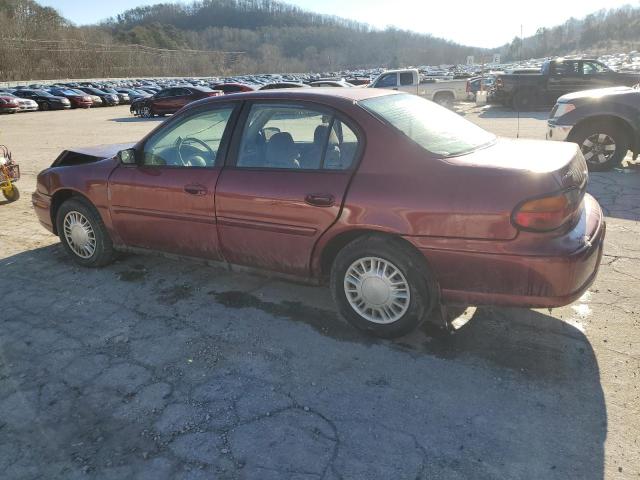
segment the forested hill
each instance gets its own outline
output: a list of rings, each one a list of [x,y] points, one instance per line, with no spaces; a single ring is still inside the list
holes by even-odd
[[[579,51],[597,53],[640,50],[640,7],[627,7],[594,13],[581,20],[572,19],[557,27],[539,29],[535,36],[525,39],[523,48],[519,39],[492,51],[465,46],[443,39],[393,28],[379,30],[355,21],[309,12],[287,4],[271,0],[200,0],[190,4],[167,3],[131,9],[97,25],[75,26],[50,7],[43,7],[33,0],[0,0],[0,80],[30,80],[72,78],[146,76],[218,76],[236,73],[275,72],[325,72],[356,68],[463,63],[470,54],[477,58],[499,50],[505,60],[560,55]],[[477,29],[492,28],[479,23]]]
[[[503,58],[510,60],[536,58],[574,53],[591,53],[595,54],[606,53],[627,52],[640,49],[640,8],[628,5],[616,9],[602,10],[589,15],[582,19],[571,18],[562,25],[549,28],[542,27],[538,29],[535,35],[525,38],[523,43],[519,38],[515,38],[511,43],[500,48]]]
[[[270,0],[203,0],[188,5],[176,4],[162,4],[129,10],[102,24],[111,31],[117,40],[128,43],[138,43],[165,48],[191,48],[207,50],[245,51],[243,70],[254,71],[320,71],[359,67],[432,64],[464,62],[467,55],[476,54],[481,50],[462,46],[440,38],[395,29],[375,30],[364,24],[331,16],[312,13],[290,5]]]

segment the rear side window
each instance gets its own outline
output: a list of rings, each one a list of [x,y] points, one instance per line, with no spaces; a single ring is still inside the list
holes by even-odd
[[[413,83],[413,73],[411,72],[404,72],[400,73],[400,84],[401,86],[412,85]]]
[[[264,168],[302,170],[346,170],[352,165],[358,148],[358,139],[352,129],[330,113],[296,105],[253,105],[249,114],[242,137],[238,156],[237,167],[243,168]]]
[[[459,115],[434,103],[417,96],[408,94],[392,94],[372,98],[360,101],[359,105],[402,133],[426,150],[433,153],[444,156],[454,156],[464,154],[495,142],[495,136],[463,118]]]

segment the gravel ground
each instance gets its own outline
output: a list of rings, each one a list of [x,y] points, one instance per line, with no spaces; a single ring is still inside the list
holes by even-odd
[[[573,305],[551,311],[486,308],[468,312],[471,320],[453,336],[433,339],[424,330],[393,342],[364,338],[338,318],[327,291],[157,256],[124,256],[112,266],[99,270],[78,269],[66,257],[56,239],[39,226],[29,204],[37,171],[48,166],[65,146],[135,141],[159,122],[129,118],[127,106],[90,111],[44,112],[0,117],[0,143],[7,143],[23,169],[22,198],[14,204],[0,204],[0,283],[3,295],[0,310],[0,477],[10,479],[409,479],[639,479],[640,348],[640,176],[634,166],[591,177],[590,190],[607,210],[608,234],[601,272],[589,292]],[[502,136],[516,136],[517,124],[511,112],[462,106],[465,117]],[[520,116],[520,137],[544,138],[546,112],[532,112]]]

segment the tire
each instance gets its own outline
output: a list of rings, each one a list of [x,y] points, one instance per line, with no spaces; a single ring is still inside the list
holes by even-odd
[[[423,258],[400,241],[391,237],[379,235],[366,235],[355,240],[344,247],[337,255],[332,266],[330,278],[330,286],[334,300],[341,315],[353,326],[376,337],[393,338],[404,335],[416,329],[427,317],[437,302],[437,285]],[[388,302],[384,308],[368,308],[369,305],[382,305],[382,297],[389,294],[388,286],[379,274],[385,262],[387,266],[384,270],[387,280],[406,285],[406,289],[397,290],[403,298],[398,297],[396,305],[390,306]],[[356,286],[353,274],[355,268],[361,275],[360,286],[368,282],[368,295]]]
[[[40,110],[45,111],[46,111],[50,110],[50,106],[49,103],[45,102],[43,102],[40,107]]]
[[[536,105],[537,101],[537,96],[536,92],[520,91],[516,91],[512,99],[512,109],[519,111],[528,111],[532,109]]]
[[[452,109],[454,104],[454,96],[450,93],[446,92],[442,92],[436,94],[433,101],[437,104],[446,108]]]
[[[154,113],[151,107],[144,106],[139,109],[140,115],[140,117],[145,118],[153,118],[154,114]]]
[[[10,191],[9,189],[3,190],[3,195],[7,201],[12,202],[17,201],[20,197],[20,192],[18,188],[15,184],[12,184]]]
[[[56,224],[58,233],[65,250],[75,262],[82,266],[95,268],[104,266],[112,262],[115,258],[115,253],[112,241],[104,224],[99,214],[93,205],[85,199],[78,197],[74,197],[61,204],[56,215]],[[71,245],[74,236],[73,227],[65,232],[65,220],[69,217],[69,223],[83,228],[87,225],[81,221],[84,217],[93,233],[93,248],[84,251],[84,255],[78,254],[81,244],[75,246]],[[83,240],[82,234],[74,238]],[[92,235],[87,235],[88,239]]]
[[[586,160],[589,171],[595,171],[597,172],[608,171],[621,164],[627,153],[630,146],[630,141],[628,135],[624,129],[612,122],[600,120],[578,126],[570,135],[569,140],[578,144]]]

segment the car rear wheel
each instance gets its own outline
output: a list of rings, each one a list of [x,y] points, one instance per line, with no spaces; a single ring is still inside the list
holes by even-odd
[[[42,111],[46,111],[50,110],[50,106],[49,103],[45,102],[43,102],[40,107],[40,108]]]
[[[386,236],[368,235],[351,242],[339,252],[332,266],[330,284],[334,299],[342,316],[355,327],[373,335],[384,338],[392,338],[404,335],[416,329],[427,317],[435,303],[437,289],[433,277],[428,270],[423,259],[397,240]]]
[[[104,224],[97,210],[87,201],[81,198],[75,197],[64,202],[60,207],[56,216],[56,222],[58,234],[65,249],[75,262],[85,267],[100,267],[111,263],[115,257],[112,241]]]
[[[619,165],[626,155],[629,149],[629,141],[625,131],[621,128],[608,122],[601,122],[599,121],[581,126],[571,135],[570,140],[578,144],[584,156],[590,171],[607,171]]]
[[[140,116],[143,118],[151,118],[154,116],[154,112],[153,111],[150,107],[146,106],[144,106],[139,109],[140,113]]]
[[[451,93],[447,92],[437,93],[434,97],[434,102],[448,109],[452,109],[454,104],[454,97]]]

